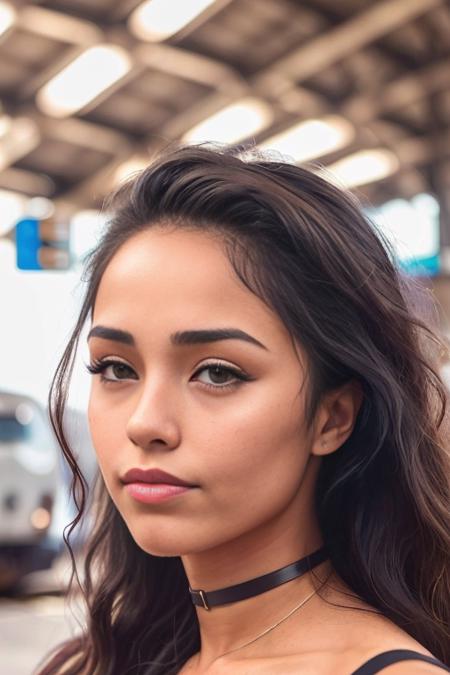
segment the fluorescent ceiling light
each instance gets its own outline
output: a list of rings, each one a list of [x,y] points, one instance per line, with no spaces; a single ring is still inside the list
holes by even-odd
[[[8,3],[4,2],[0,2],[0,35],[4,33],[11,27],[14,22],[16,17],[16,13],[14,8]]]
[[[399,167],[399,162],[397,157],[391,151],[384,149],[369,150],[361,151],[348,156],[326,167],[322,174],[326,179],[330,179],[348,188],[370,183],[380,180],[394,173]]]
[[[44,112],[55,117],[65,117],[77,111],[85,106],[102,92],[124,76],[131,69],[131,60],[128,54],[123,48],[112,45],[97,45],[86,50],[40,89],[37,95],[37,103]]]
[[[5,115],[4,115],[0,117],[0,139],[5,136],[10,131],[12,124],[12,120],[9,116]]]
[[[31,119],[24,117],[19,117],[11,120],[4,129],[4,133],[0,135],[0,171],[6,168],[22,157],[30,153],[40,143],[40,134],[36,123]]]
[[[341,117],[335,116],[330,116],[319,119],[312,119],[301,122],[290,128],[258,144],[261,149],[276,150],[282,154],[292,157],[295,162],[304,162],[339,149],[348,144],[354,138],[354,128],[348,121]]]
[[[151,41],[161,41],[174,34],[191,21],[216,0],[147,0],[134,10],[129,19],[129,25],[130,29],[138,38]]]
[[[191,129],[182,137],[183,141],[189,143],[211,142],[228,143],[236,143],[260,131],[271,123],[273,117],[271,109],[268,105],[259,99],[248,97],[227,106]]]
[[[50,200],[44,197],[37,196],[32,198],[28,201],[26,209],[27,215],[40,220],[50,218],[54,215],[55,211],[55,204]]]

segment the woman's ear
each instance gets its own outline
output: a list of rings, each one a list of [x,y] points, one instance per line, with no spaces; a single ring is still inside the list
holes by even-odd
[[[316,418],[315,431],[311,453],[317,455],[325,455],[336,451],[348,439],[352,432],[363,400],[363,391],[360,381],[352,380],[339,388],[325,394],[320,405]]]

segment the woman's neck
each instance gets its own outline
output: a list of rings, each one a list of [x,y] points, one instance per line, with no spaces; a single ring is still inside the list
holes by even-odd
[[[303,606],[284,623],[280,623],[273,632],[269,632],[251,645],[251,651],[242,649],[242,657],[280,653],[280,641],[295,627],[295,632],[299,637],[296,648],[301,648],[300,642],[303,628],[319,621],[320,609],[320,599],[318,600],[317,591],[326,586],[326,582],[333,575],[329,561],[325,561],[311,572],[266,592],[238,602],[215,607],[208,611],[201,607],[196,607],[201,637],[201,650],[197,657],[197,666],[200,673],[223,656],[250,641],[282,619],[304,600],[310,598]],[[238,649],[235,656],[241,656]]]
[[[304,514],[300,521],[308,523],[300,535],[297,522],[286,512],[271,523],[265,523],[263,527],[213,550],[182,557],[190,588],[211,591],[237,584],[273,571],[311,554],[323,546],[316,521],[312,513]],[[317,588],[329,573],[330,564],[326,561],[306,574],[261,594],[233,603],[213,607],[209,610],[196,606],[201,638],[201,656],[203,664],[210,663],[229,650],[249,640],[282,618],[298,603]]]

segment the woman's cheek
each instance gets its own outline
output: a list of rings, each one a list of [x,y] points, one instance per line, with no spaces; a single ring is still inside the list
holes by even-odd
[[[89,422],[93,447],[101,470],[104,476],[108,475],[112,470],[112,462],[113,458],[119,458],[117,445],[119,439],[116,426],[118,421],[115,422],[107,416],[102,413],[94,404],[89,411]]]

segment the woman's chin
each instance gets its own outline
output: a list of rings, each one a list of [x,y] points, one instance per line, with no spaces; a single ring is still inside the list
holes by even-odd
[[[167,536],[154,536],[150,539],[147,534],[145,537],[132,535],[137,545],[145,552],[150,555],[160,557],[177,557],[189,554],[190,553],[199,552],[199,547],[196,547],[194,542],[183,541],[181,537]]]

